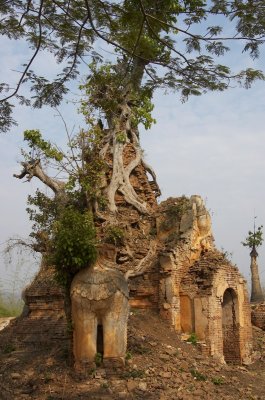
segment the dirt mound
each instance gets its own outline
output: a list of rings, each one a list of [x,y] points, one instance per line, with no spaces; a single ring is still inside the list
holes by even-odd
[[[85,376],[81,376],[75,373],[69,363],[66,345],[60,341],[57,346],[47,342],[45,346],[33,350],[29,347],[22,350],[16,350],[16,343],[12,341],[12,325],[1,332],[0,341],[0,400],[8,399],[21,400],[31,399],[40,400],[70,400],[89,399],[98,400],[109,399],[186,400],[199,399],[204,400],[221,399],[263,400],[265,396],[265,332],[254,326],[255,349],[258,360],[249,366],[221,365],[215,360],[203,355],[203,349],[194,337],[193,344],[184,341],[163,321],[154,312],[137,310],[131,313],[129,323],[128,348],[126,366],[124,370],[115,375],[110,370],[100,366],[92,370]]]

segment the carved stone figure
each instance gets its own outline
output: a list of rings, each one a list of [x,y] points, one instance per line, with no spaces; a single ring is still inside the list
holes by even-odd
[[[151,242],[149,252],[138,264],[133,270],[129,270],[124,274],[117,269],[113,268],[115,261],[116,251],[105,245],[100,251],[101,255],[95,265],[86,268],[77,273],[72,282],[71,287],[72,319],[74,324],[73,341],[73,351],[75,359],[75,365],[76,369],[82,369],[95,361],[95,357],[98,352],[103,352],[103,362],[113,364],[123,365],[124,363],[127,344],[127,324],[129,308],[129,300],[128,279],[143,274],[150,261],[154,256],[156,247],[155,243]]]
[[[98,261],[94,266],[85,269],[79,272],[73,280],[71,287],[72,316],[74,327],[74,334],[73,338],[74,344],[74,348],[75,365],[77,369],[89,363],[94,362],[96,354],[100,351],[97,347],[98,337],[103,332],[103,359],[118,359],[123,362],[125,357],[127,341],[127,323],[129,306],[128,303],[129,295],[127,282],[123,274],[119,271],[102,265],[102,261]]]

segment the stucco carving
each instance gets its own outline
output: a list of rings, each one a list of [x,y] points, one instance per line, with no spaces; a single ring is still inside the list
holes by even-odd
[[[119,359],[123,364],[125,355],[127,342],[127,337],[128,301],[129,297],[127,281],[121,272],[105,265],[103,260],[99,260],[94,266],[85,269],[79,272],[74,278],[71,286],[72,318],[74,326],[73,341],[73,349],[75,360],[75,365],[77,369],[84,367],[88,364],[92,364],[98,351],[97,346],[98,326],[102,327],[103,331],[103,359]]]

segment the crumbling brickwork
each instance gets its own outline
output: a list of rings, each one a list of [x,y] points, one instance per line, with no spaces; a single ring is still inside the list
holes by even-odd
[[[249,362],[252,349],[252,336],[249,304],[246,283],[237,269],[215,248],[211,228],[211,218],[200,196],[195,195],[189,199],[183,196],[179,198],[171,198],[157,206],[153,196],[154,212],[153,216],[139,216],[138,212],[131,207],[119,209],[122,228],[126,235],[126,245],[118,246],[115,261],[116,268],[125,273],[147,255],[149,250],[150,240],[156,241],[156,253],[142,275],[129,280],[130,306],[138,308],[153,308],[172,324],[177,332],[196,333],[205,354],[210,354],[221,361],[238,363]],[[21,339],[30,341],[41,342],[45,337],[47,331],[54,340],[69,338],[64,310],[64,293],[53,279],[54,271],[43,266],[35,281],[25,292],[28,315],[21,320]],[[149,196],[148,187],[142,195]],[[28,335],[23,336],[26,330]]]
[[[214,245],[211,229],[211,220],[208,212],[199,196],[192,196],[188,203],[183,200],[180,205],[180,199],[170,199],[161,204],[162,210],[158,234],[164,243],[164,247],[160,253],[160,300],[159,305],[161,315],[171,321],[177,331],[196,334],[202,345],[204,352],[210,354],[221,361],[237,363],[249,362],[252,349],[252,333],[250,317],[250,309],[245,281],[240,274],[237,268],[228,261],[223,254],[217,251]],[[165,215],[175,207],[175,211],[182,209],[171,225],[163,223],[167,217],[163,216],[163,206]]]
[[[66,317],[65,310],[65,298],[63,290],[56,282],[54,276],[54,269],[46,266],[42,263],[39,273],[29,287],[25,289],[23,295],[25,303],[23,313],[15,327],[14,332],[19,347],[29,345],[33,348],[49,342],[58,343],[63,341],[67,344],[70,339],[69,332],[69,328]]]
[[[261,302],[263,303],[253,304],[251,306],[251,316],[252,324],[263,330],[265,330],[265,302]]]

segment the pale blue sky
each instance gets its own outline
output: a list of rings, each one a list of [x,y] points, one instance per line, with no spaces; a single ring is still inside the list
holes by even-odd
[[[158,122],[150,131],[142,132],[141,142],[148,160],[155,169],[162,192],[162,199],[172,196],[199,194],[204,198],[212,214],[213,230],[217,246],[233,253],[232,259],[238,266],[245,277],[250,280],[248,251],[240,243],[252,227],[254,212],[258,216],[257,224],[265,224],[265,142],[264,113],[265,109],[264,82],[258,82],[248,91],[238,87],[222,93],[213,93],[190,99],[186,104],[181,104],[177,95],[156,92],[154,115]],[[1,218],[0,243],[15,235],[26,237],[30,231],[30,224],[25,210],[27,194],[34,192],[38,182],[23,183],[11,176],[19,171],[20,150],[23,130],[33,128],[40,129],[46,137],[63,144],[66,140],[62,123],[56,115],[56,111],[51,109],[35,110],[18,106],[15,110],[19,125],[8,134],[0,136],[0,202]],[[16,73],[9,70],[16,69],[27,55],[23,46],[13,45],[0,38],[0,65],[1,81],[15,78]],[[241,70],[247,66],[256,66],[265,71],[265,61],[264,52],[256,64],[238,53],[226,59]],[[80,125],[80,117],[76,113],[76,107],[70,103],[62,105],[60,109],[69,127]],[[6,268],[3,258],[0,263],[1,280],[4,284],[14,276],[13,271],[17,264],[13,262]],[[42,61],[38,61],[39,70],[55,73],[58,68],[48,54]],[[259,264],[262,281],[265,285],[265,244],[260,250]],[[20,273],[23,278],[29,269],[35,270],[30,259]]]

